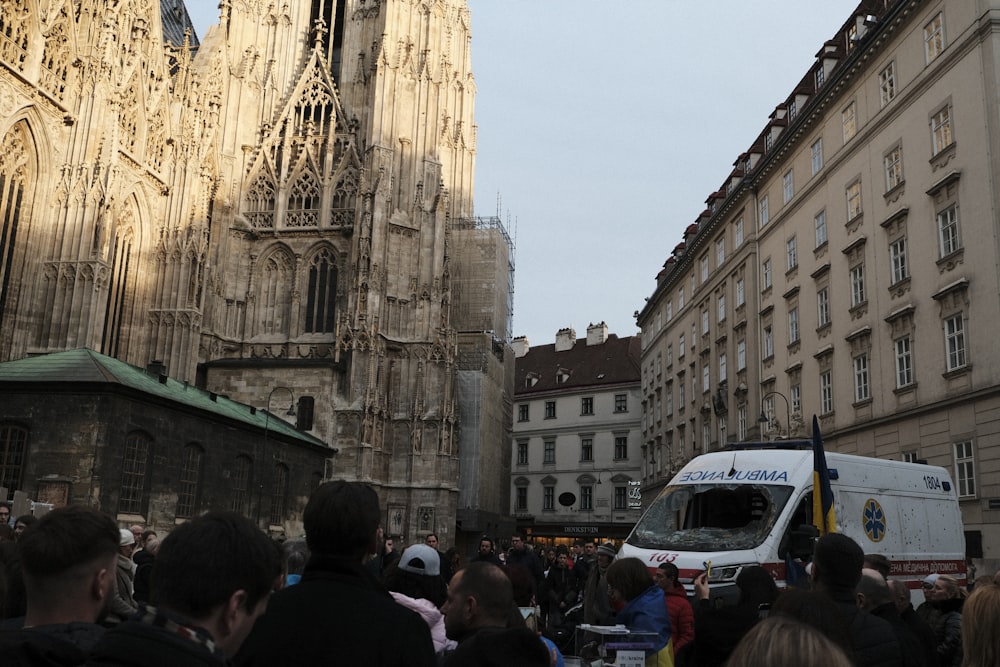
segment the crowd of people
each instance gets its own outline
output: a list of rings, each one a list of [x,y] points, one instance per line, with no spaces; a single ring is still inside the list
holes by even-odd
[[[735,581],[739,594],[735,604],[719,605],[706,571],[693,578],[690,599],[675,565],[666,562],[653,569],[640,559],[619,557],[613,544],[586,541],[536,552],[522,534],[512,537],[509,549],[498,552],[494,539],[483,536],[477,553],[464,564],[453,550],[441,553],[437,534],[398,550],[397,540],[381,534],[378,496],[368,484],[338,481],[322,484],[311,496],[302,516],[306,539],[280,543],[266,536],[251,520],[231,512],[210,512],[174,528],[164,539],[144,527],[119,528],[112,518],[90,507],[56,508],[39,519],[18,517],[19,533],[10,526],[10,507],[0,503],[0,562],[0,665],[20,666],[351,665],[462,667],[483,666],[560,667],[568,645],[591,663],[599,637],[584,625],[583,643],[557,643],[560,630],[579,621],[595,626],[620,624],[642,634],[647,667],[997,667],[1000,663],[1000,576],[977,578],[971,592],[952,576],[937,572],[923,579],[924,602],[914,609],[907,583],[891,576],[891,562],[837,533],[816,540],[807,587],[779,590],[769,569],[744,566]]]

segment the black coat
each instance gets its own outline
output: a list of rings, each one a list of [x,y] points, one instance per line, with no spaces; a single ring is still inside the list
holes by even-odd
[[[889,602],[871,609],[870,613],[886,621],[891,625],[900,647],[902,663],[903,667],[931,667],[928,656],[921,644],[920,640],[902,619],[894,603]]]
[[[87,654],[106,631],[103,627],[90,623],[77,622],[73,623],[45,626],[26,629],[7,629],[0,631],[0,663],[6,667],[57,667],[82,665],[86,660]]]
[[[963,657],[963,652],[961,630],[961,612],[964,601],[961,597],[933,602],[934,605],[941,613],[933,629],[937,645],[937,656],[940,667],[960,667]]]
[[[435,667],[436,660],[429,628],[418,614],[397,604],[382,585],[359,563],[313,554],[306,566],[301,582],[272,595],[265,614],[259,619],[233,663],[238,666],[307,665],[378,665],[382,667]]]
[[[852,646],[858,667],[903,667],[901,648],[890,623],[858,608],[854,600],[834,597],[848,623]]]

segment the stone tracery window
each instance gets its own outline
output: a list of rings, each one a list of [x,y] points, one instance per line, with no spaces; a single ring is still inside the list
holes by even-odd
[[[287,227],[318,227],[321,193],[317,179],[310,171],[304,171],[299,175],[290,188],[286,221]]]
[[[287,332],[288,326],[289,304],[292,285],[293,264],[291,259],[286,253],[278,251],[272,254],[263,261],[259,274],[257,297],[257,325],[258,333],[266,335],[278,334]]]
[[[304,331],[308,333],[333,333],[334,329],[337,282],[337,270],[334,254],[328,249],[323,249],[312,258],[308,271],[307,300]]]
[[[2,323],[9,296],[10,275],[15,271],[15,249],[23,226],[28,223],[27,203],[30,199],[28,189],[31,182],[31,157],[28,148],[31,144],[25,123],[19,123],[0,141],[0,323]]]
[[[29,4],[25,2],[13,2],[9,1],[0,2],[0,58],[17,70],[23,72],[29,43],[29,21],[30,13]]]
[[[247,191],[246,196],[247,209],[245,215],[252,229],[268,229],[274,227],[275,192],[271,179],[265,174],[261,173],[256,178]]]

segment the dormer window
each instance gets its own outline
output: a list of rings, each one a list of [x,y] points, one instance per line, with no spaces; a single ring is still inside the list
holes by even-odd
[[[538,374],[533,372],[529,372],[526,376],[525,381],[525,387],[529,388],[535,386],[538,382],[540,378]]]
[[[566,369],[560,367],[557,371],[556,376],[556,380],[557,384],[564,384],[569,380],[570,376],[570,372]]]

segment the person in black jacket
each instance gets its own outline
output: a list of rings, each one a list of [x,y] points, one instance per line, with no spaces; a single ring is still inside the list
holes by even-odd
[[[936,648],[933,631],[924,619],[917,614],[911,603],[910,589],[905,582],[897,579],[890,579],[888,583],[895,606],[901,618],[920,641],[925,656],[929,667],[938,667]]]
[[[864,568],[856,592],[859,606],[866,611],[889,622],[899,643],[903,667],[929,667],[928,660],[919,640],[900,616],[892,600],[890,589],[881,573],[873,569]]]
[[[380,513],[378,497],[369,485],[356,482],[334,481],[325,483],[312,494],[303,513],[306,541],[311,554],[300,583],[273,594],[266,614],[259,620],[234,662],[236,666],[307,665],[378,665],[382,667],[435,667],[436,660],[429,628],[420,615],[396,603],[386,589],[364,566],[365,557],[374,552]]]

